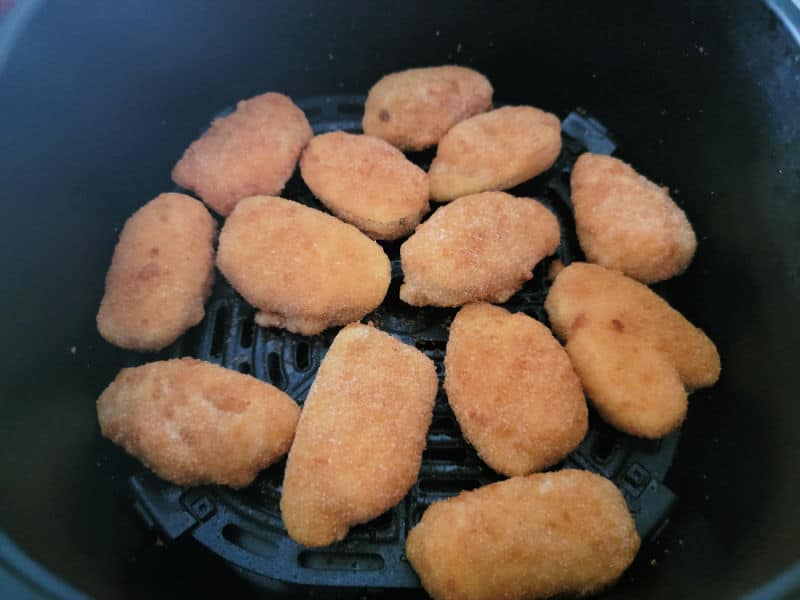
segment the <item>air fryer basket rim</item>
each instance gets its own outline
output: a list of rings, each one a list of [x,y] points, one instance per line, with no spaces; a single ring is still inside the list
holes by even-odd
[[[201,16],[185,14],[174,6],[156,9],[157,18],[121,5],[105,14],[97,7],[71,16],[65,7],[47,6],[30,22],[29,31],[17,38],[17,52],[10,56],[6,72],[0,74],[0,90],[4,81],[12,83],[0,95],[0,121],[4,135],[0,137],[0,154],[9,169],[0,173],[0,183],[10,197],[20,198],[25,190],[34,202],[49,202],[42,211],[20,205],[6,225],[7,254],[15,260],[3,259],[1,275],[15,293],[6,294],[3,313],[16,316],[16,322],[9,322],[11,337],[17,344],[4,355],[5,370],[2,378],[7,405],[0,407],[0,421],[8,424],[0,444],[0,473],[13,477],[17,484],[0,493],[0,526],[11,535],[0,534],[0,589],[42,597],[84,597],[77,587],[102,596],[111,594],[110,582],[124,579],[88,581],[85,569],[76,577],[88,557],[80,555],[93,545],[99,548],[110,536],[85,525],[94,522],[99,529],[113,522],[122,539],[138,524],[134,515],[120,517],[116,509],[108,507],[125,487],[124,481],[115,481],[116,470],[136,468],[132,462],[116,464],[97,452],[98,444],[86,441],[83,448],[64,446],[64,461],[53,460],[58,454],[43,454],[52,464],[30,451],[30,459],[23,456],[28,441],[47,446],[43,435],[59,437],[58,430],[44,422],[41,435],[32,429],[29,437],[21,434],[29,422],[25,404],[41,412],[37,397],[20,383],[58,394],[58,387],[41,387],[38,375],[29,366],[31,359],[52,365],[49,376],[63,379],[64,398],[55,398],[67,407],[86,402],[83,395],[70,390],[97,388],[91,372],[112,373],[121,357],[99,346],[98,340],[86,340],[75,332],[86,329],[88,312],[71,324],[69,317],[58,320],[35,295],[37,289],[48,289],[34,273],[56,249],[60,255],[74,253],[73,268],[65,261],[60,268],[64,276],[55,275],[60,300],[50,303],[80,307],[81,312],[95,303],[103,268],[98,268],[94,254],[107,254],[117,233],[109,228],[92,227],[92,219],[119,226],[122,217],[152,191],[164,187],[171,161],[191,137],[204,117],[226,103],[261,90],[262,85],[234,78],[235,68],[227,78],[224,67],[234,56],[226,46],[210,40],[213,50],[203,54],[202,35],[212,36],[241,27],[237,48],[270,48],[269,54],[235,55],[251,69],[265,63],[264,57],[293,49],[297,39],[290,30],[276,34],[276,43],[247,37],[245,26],[257,30],[253,20],[235,15],[236,10],[208,6],[197,11]],[[618,98],[607,86],[610,80],[623,87],[625,79],[658,84],[641,88],[661,96],[659,105],[632,96],[632,103],[617,103],[616,107],[590,94],[575,94],[578,80],[566,74],[562,91],[558,89],[559,79],[538,68],[535,60],[529,64],[533,79],[540,83],[544,106],[565,115],[568,109],[563,100],[583,103],[616,133],[620,132],[624,158],[636,161],[641,155],[642,171],[681,185],[672,191],[695,223],[699,236],[708,235],[708,240],[701,239],[700,252],[690,277],[704,299],[700,302],[680,286],[667,287],[676,294],[676,304],[682,309],[725,347],[734,349],[723,353],[723,367],[735,381],[743,381],[734,375],[749,370],[763,371],[761,387],[749,383],[746,397],[750,405],[736,404],[738,411],[744,407],[755,431],[764,432],[764,419],[780,419],[777,406],[769,402],[782,382],[790,382],[791,365],[800,357],[791,345],[773,340],[798,331],[795,321],[800,319],[790,300],[800,301],[800,258],[787,250],[792,247],[785,233],[798,232],[796,197],[800,172],[797,145],[800,141],[800,124],[787,99],[800,99],[797,83],[800,79],[800,20],[796,3],[791,0],[764,0],[773,13],[739,0],[728,4],[694,6],[689,2],[667,9],[656,5],[638,11],[633,6],[616,24],[599,14],[597,30],[586,29],[589,17],[560,21],[560,36],[539,30],[527,14],[539,14],[539,23],[547,22],[546,16],[564,16],[569,9],[532,7],[509,3],[508,18],[534,27],[533,38],[541,37],[560,49],[557,60],[566,61],[596,84],[583,86],[583,90]],[[782,550],[778,569],[752,565],[747,573],[732,572],[725,589],[739,593],[755,589],[753,597],[783,597],[800,587],[800,566],[791,567],[786,561],[788,534],[797,528],[785,518],[780,526],[769,526],[768,513],[782,514],[782,503],[798,499],[796,483],[777,477],[794,456],[785,456],[769,445],[770,438],[784,440],[785,425],[776,422],[767,438],[739,438],[752,450],[737,449],[725,434],[732,421],[718,405],[729,400],[718,396],[705,407],[696,407],[687,435],[693,442],[682,441],[678,460],[683,467],[671,480],[687,497],[688,508],[713,518],[715,530],[708,529],[708,524],[688,522],[680,514],[670,528],[693,535],[699,546],[729,541],[730,551],[715,549],[717,564],[703,565],[712,573],[722,565],[748,561],[748,555],[737,556],[738,535],[719,537],[718,525],[735,515],[743,515],[747,498],[766,533],[761,535],[745,522],[748,542],[741,548],[760,549],[769,556],[770,544]],[[497,62],[500,57],[509,58],[503,47],[518,49],[536,48],[536,42],[523,42],[478,2],[468,2],[463,10],[473,10],[485,31],[480,39],[482,51],[475,50],[476,36],[458,37],[459,28],[470,28],[469,20],[437,9],[397,9],[397,31],[387,30],[386,44],[408,45],[408,57],[383,55],[378,46],[371,57],[358,58],[361,53],[346,38],[370,38],[359,27],[359,19],[347,21],[349,12],[366,21],[385,17],[356,4],[338,7],[342,18],[337,32],[306,44],[314,53],[300,51],[300,59],[292,66],[291,55],[281,65],[273,61],[268,67],[275,71],[276,89],[298,97],[333,91],[363,93],[377,73],[415,64],[453,62],[470,63],[496,77],[497,98],[520,102],[530,101],[531,95],[509,85],[513,78]],[[29,92],[31,97],[53,88],[63,91],[59,95],[48,94],[64,120],[64,132],[76,123],[85,128],[86,135],[59,157],[22,139],[14,121],[4,121],[4,115],[26,116],[22,99]],[[189,114],[158,112],[159,95],[125,88],[129,68],[132,82],[147,80],[146,71],[186,79],[186,88],[196,90],[181,102]],[[105,55],[101,46],[94,47],[77,61],[68,62],[86,35],[95,44],[111,44],[108,55],[118,60],[127,56],[116,48],[136,44],[138,39],[150,39],[155,46],[175,51],[163,53],[144,67],[135,58],[109,68],[103,66]],[[174,66],[190,59],[194,47],[183,39],[184,47],[163,41],[179,21],[187,31],[197,31],[200,54],[209,65],[216,84],[198,95],[197,69],[185,74]],[[692,152],[690,137],[692,127],[683,120],[696,124],[697,132],[706,127],[719,132],[723,123],[737,144],[752,140],[755,151],[749,161],[729,163],[731,157],[744,155],[698,138],[698,147],[709,146],[711,153]],[[672,585],[665,575],[658,579],[659,568],[647,566],[669,562],[668,552],[678,548],[667,544],[642,560],[635,574],[641,589],[666,590]],[[652,17],[660,27],[642,27],[641,53],[655,64],[648,72],[638,69],[635,53],[616,52],[614,47],[635,47],[615,36],[640,19]],[[152,560],[153,552],[141,557],[140,573],[157,573],[156,579],[167,584],[161,591],[167,595],[188,572],[168,573],[175,561],[168,557],[164,567]],[[60,119],[43,113],[39,122],[25,121],[28,132],[55,147],[67,137],[58,126]],[[115,182],[118,197],[106,204],[94,203],[90,212],[74,200],[91,196],[91,185],[101,185],[104,179]],[[306,28],[320,27],[320,21],[333,14],[325,4],[309,1],[296,7]],[[109,85],[95,90],[86,86],[80,70],[60,69],[58,60],[81,70],[86,65],[107,76],[97,81]],[[65,412],[54,411],[52,419],[64,421],[64,430],[75,423],[92,419],[93,408],[87,404],[76,411],[80,419]],[[624,78],[600,59],[574,52],[592,40],[599,55],[619,59]],[[724,297],[714,286],[740,298],[716,317],[702,306]],[[744,205],[737,199],[748,196],[758,198],[765,208],[762,213],[734,216]],[[715,84],[727,82],[730,87],[713,96],[725,102],[720,106],[702,97],[713,90],[703,86],[703,76]],[[99,163],[106,170],[94,172],[79,155],[97,153],[104,148],[109,159]],[[772,252],[764,250],[748,261],[748,227]],[[255,24],[268,29],[271,23],[296,23],[301,21],[290,14],[266,13],[270,18]],[[80,508],[87,501],[86,484],[96,485],[94,480],[110,482],[111,489],[96,489],[96,503]],[[740,462],[738,469],[711,469],[723,460],[712,457],[715,452],[730,455]],[[132,142],[117,148],[105,145],[103,139],[117,135],[117,124],[122,116],[133,121],[119,125],[121,139]],[[92,480],[73,466],[72,457],[87,463],[96,459]],[[47,545],[61,549],[71,539],[79,551],[72,557],[46,550]],[[416,29],[430,33],[431,43],[414,38],[415,30],[401,17],[413,14]],[[11,488],[53,497],[49,512],[41,512],[42,501]],[[698,197],[699,183],[706,176],[715,183],[710,196]],[[116,26],[126,20],[139,27],[117,29],[105,36],[100,33],[102,26]],[[341,73],[350,73],[343,66],[351,60],[363,66],[350,81]],[[686,159],[671,161],[659,148],[686,151]],[[49,331],[38,326],[29,313],[34,310],[51,324]],[[158,172],[159,176],[151,183],[136,182],[138,173]],[[622,122],[630,113],[643,121],[637,131]],[[149,133],[149,140],[130,137],[136,123]],[[725,114],[746,117],[748,107],[754,114],[732,127]],[[719,419],[718,431],[698,428],[705,421]],[[687,34],[684,45],[669,45],[679,30]],[[101,131],[85,118],[95,110],[96,123],[112,124]],[[639,153],[648,141],[642,131],[659,132],[645,152]],[[755,350],[748,354],[737,347],[737,339],[746,340]],[[0,20],[0,53],[9,33]],[[68,206],[59,206],[57,188],[73,202]],[[53,64],[44,78],[30,67]],[[735,184],[727,188],[720,178],[726,168]],[[74,432],[75,437],[91,438],[97,433],[92,429]],[[770,310],[784,316],[782,323],[763,317]],[[70,50],[54,56],[50,48],[59,44]],[[671,79],[686,82],[681,90],[669,87]],[[59,221],[68,222],[73,231],[72,235],[59,228]],[[643,107],[663,106],[663,110],[645,114]],[[625,590],[611,590],[609,597],[625,597]],[[740,460],[753,456],[759,457],[758,466]],[[725,321],[736,322],[735,333],[724,328]],[[163,139],[150,127],[154,123],[163,128]],[[717,480],[702,490],[704,476]],[[219,23],[209,24],[215,11],[220,12]],[[702,66],[702,62],[719,66],[714,71]],[[80,171],[80,177],[64,177],[71,171]],[[724,202],[731,203],[730,215],[725,214]],[[82,510],[82,516],[72,520],[74,510]],[[761,348],[770,349],[779,354],[765,355]],[[94,101],[107,96],[116,100],[107,102]],[[741,483],[730,475],[741,471]],[[404,43],[404,36],[411,35],[415,42]],[[665,54],[674,62],[658,61]],[[729,35],[724,44],[716,35]],[[78,291],[69,291],[74,278]],[[729,49],[733,58],[722,57]],[[707,434],[707,442],[696,441]],[[136,573],[133,566],[123,572]],[[693,571],[685,580],[698,576]],[[272,74],[261,78],[271,82]],[[195,589],[205,589],[195,581]],[[736,184],[742,191],[737,197]],[[59,472],[67,477],[58,480]],[[741,42],[730,42],[738,36]],[[751,489],[740,489],[740,483]],[[78,314],[68,309],[67,315]]]

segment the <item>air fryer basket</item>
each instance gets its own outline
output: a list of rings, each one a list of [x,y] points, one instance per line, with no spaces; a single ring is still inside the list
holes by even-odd
[[[419,587],[419,581],[403,554],[407,534],[432,502],[499,480],[464,440],[444,394],[440,389],[417,484],[399,504],[373,521],[353,529],[344,541],[324,549],[306,549],[289,539],[281,521],[279,503],[284,461],[270,467],[244,492],[214,486],[185,490],[163,481],[145,469],[130,479],[137,510],[165,541],[189,534],[222,558],[250,573],[294,584],[372,589]],[[309,337],[254,325],[254,310],[219,276],[204,321],[159,355],[159,359],[191,355],[255,376],[278,386],[302,404],[337,328]],[[675,496],[662,482],[675,454],[680,431],[656,441],[639,439],[616,432],[592,414],[590,431],[578,449],[562,465],[595,471],[615,481],[625,495],[641,536],[647,539],[663,522]],[[572,112],[563,121],[563,151],[549,172],[512,190],[515,195],[538,198],[558,216],[564,233],[556,256],[565,264],[582,257],[574,232],[569,194],[569,173],[580,152],[611,153],[616,147],[603,126],[591,117]],[[399,300],[398,292],[402,277],[398,242],[381,242],[392,262],[392,285],[381,307],[363,319],[419,348],[434,361],[441,378],[449,326],[456,309],[410,307]],[[359,131],[365,97],[361,96],[326,96],[298,101],[317,133],[334,130]],[[543,305],[548,290],[547,275],[550,259],[537,266],[534,278],[503,305],[515,312],[522,311],[547,324]],[[324,210],[296,173],[282,195]],[[421,152],[412,156],[422,167],[428,168],[433,152]],[[153,358],[131,353],[131,365]],[[695,395],[700,401],[707,392]]]
[[[538,105],[565,118],[565,150],[556,169],[517,190],[547,202],[570,232],[566,173],[580,145],[615,142],[615,153],[655,180],[669,185],[699,234],[700,249],[688,272],[656,289],[719,344],[724,373],[717,387],[692,397],[683,432],[658,444],[637,442],[608,430],[595,418],[587,441],[567,460],[610,475],[625,493],[649,542],[608,598],[732,597],[761,588],[800,559],[800,499],[797,373],[800,333],[800,46],[773,8],[753,0],[601,3],[563,2],[361,3],[298,0],[290,5],[256,2],[128,3],[86,2],[45,4],[20,37],[0,77],[0,189],[5,200],[0,265],[3,337],[0,415],[0,526],[11,538],[0,537],[0,591],[14,584],[46,594],[70,594],[44,568],[82,592],[104,598],[294,595],[298,589],[268,580],[314,581],[313,595],[379,596],[375,589],[416,584],[402,556],[402,538],[425,502],[492,478],[464,442],[440,398],[420,481],[401,505],[332,548],[304,553],[281,533],[274,509],[281,465],[265,472],[253,487],[239,494],[214,487],[183,491],[157,480],[99,435],[93,402],[119,369],[143,358],[115,349],[98,338],[94,318],[111,252],[124,219],[146,200],[171,188],[170,167],[215,111],[254,94],[274,89],[304,100],[315,128],[357,128],[363,95],[382,74],[411,66],[460,63],[488,74],[500,101]],[[301,396],[333,332],[309,340],[251,326],[251,312],[219,278],[206,321],[171,352],[195,354],[276,382]],[[408,308],[396,299],[397,270],[388,304],[370,317],[440,361],[449,311]],[[509,306],[542,319],[545,266]],[[285,196],[313,203],[299,179],[293,179]],[[561,257],[575,258],[575,239],[566,235]],[[771,0],[777,8],[791,8],[791,0]],[[387,243],[395,268],[398,248]],[[27,562],[14,543],[39,564]],[[401,597],[420,594],[404,587]]]

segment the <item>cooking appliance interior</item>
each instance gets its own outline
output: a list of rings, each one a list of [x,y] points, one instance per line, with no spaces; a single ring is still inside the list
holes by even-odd
[[[0,229],[0,280],[6,285],[0,301],[4,343],[0,355],[0,528],[38,563],[86,594],[106,598],[243,596],[254,590],[189,534],[162,545],[131,508],[130,479],[142,466],[99,436],[94,406],[97,396],[130,357],[99,339],[94,321],[113,247],[124,220],[143,203],[170,188],[170,169],[212,113],[241,99],[273,89],[299,99],[335,93],[362,94],[385,73],[414,66],[461,63],[488,75],[498,98],[510,103],[530,103],[564,116],[580,106],[615,134],[616,154],[659,183],[668,184],[701,238],[698,253],[687,273],[658,287],[671,303],[717,342],[723,361],[722,379],[703,399],[694,395],[665,486],[678,498],[658,538],[644,547],[632,568],[606,598],[736,597],[763,585],[798,561],[800,482],[798,476],[800,403],[796,402],[800,331],[800,208],[797,201],[800,178],[800,47],[780,18],[767,5],[752,0],[601,3],[461,2],[456,10],[448,3],[293,2],[291,8],[260,2],[139,3],[87,1],[79,3],[46,3],[19,38],[0,77],[0,184],[5,210]],[[9,540],[0,539],[0,572],[22,573],[44,587],[46,578],[16,559]]]

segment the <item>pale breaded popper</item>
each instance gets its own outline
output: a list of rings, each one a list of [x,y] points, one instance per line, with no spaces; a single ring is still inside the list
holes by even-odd
[[[303,152],[300,162],[301,174],[308,187],[319,200],[341,219],[354,225],[373,239],[392,240],[405,235],[414,229],[429,209],[429,186],[426,172],[408,160],[401,151],[382,139],[367,135],[358,135],[338,131],[315,136]]]
[[[450,128],[460,121],[491,108],[493,89],[486,77],[471,69],[458,66],[441,66],[411,69],[386,75],[371,88],[366,101],[362,127],[366,134],[378,137],[403,150],[420,150],[435,145]]]
[[[632,563],[641,544],[623,495],[609,480],[585,471],[566,469],[559,471],[512,478],[433,504],[409,534],[406,543],[406,555],[428,593],[436,600],[529,600],[554,596],[586,596],[597,592],[613,583]]]
[[[140,460],[162,478],[183,486],[219,484],[240,488],[250,484],[257,474],[286,453],[292,441],[300,410],[296,403],[282,391],[253,377],[192,358],[183,358],[149,363],[139,367],[123,369],[97,400],[98,418],[103,435]]]
[[[526,198],[518,198],[502,192],[490,192],[463,197],[437,210],[400,248],[404,280],[400,290],[400,299],[411,305],[457,306],[476,301],[505,302],[532,277],[532,270],[538,262],[555,251],[561,238],[557,218],[539,202]]]
[[[226,221],[220,234],[217,261],[218,268],[235,289],[259,311],[254,320],[263,327],[273,326],[312,336],[331,326],[346,324],[359,319],[377,307],[382,301],[389,287],[391,272],[389,259],[378,244],[353,227],[328,214],[283,198],[260,196],[242,200]]]
[[[284,523],[291,538],[305,546],[323,546],[344,538],[351,526],[377,517],[399,502],[416,481],[438,386],[438,380],[433,362],[416,349],[370,326],[353,323],[339,332],[322,363],[304,406],[287,463],[280,505]]]
[[[204,303],[211,291],[214,277],[214,259],[213,242],[216,232],[214,220],[202,203],[184,194],[165,193],[148,202],[127,220],[120,234],[106,278],[105,291],[96,318],[99,334],[108,341],[123,348],[141,351],[155,351],[166,347],[188,329],[201,321],[205,314]]]
[[[287,96],[276,93],[267,93],[239,102],[234,113],[214,120],[207,132],[191,144],[173,169],[172,178],[177,184],[198,194],[207,205],[222,216],[227,216],[239,200],[254,195],[278,195],[294,170],[301,152],[313,134],[305,114]]]
[[[461,309],[452,322],[445,357],[445,391],[462,432],[484,461],[494,470],[507,476],[524,475],[558,463],[582,441],[588,429],[588,413],[580,382],[565,351],[546,326],[522,313],[513,314],[502,308],[488,304],[470,304]]]
[[[684,212],[672,200],[667,189],[657,186],[621,160],[608,156],[585,153],[578,158],[571,173],[571,192],[578,239],[588,261],[616,270],[645,283],[651,283],[667,279],[684,271],[692,260],[697,246],[696,236]]]
[[[688,391],[713,385],[720,375],[720,357],[713,342],[647,286],[619,272],[589,263],[572,263],[559,273],[549,292],[545,306],[554,331],[559,338],[566,341],[566,350],[590,400],[604,419],[621,431],[645,438],[659,438],[676,429],[686,417]]]
[[[438,201],[449,201],[462,196],[487,191],[508,189],[540,174],[551,167],[559,155],[561,148],[560,120],[554,115],[530,106],[508,106],[475,116],[459,123],[449,130],[439,143],[436,156],[429,170],[431,198]]]

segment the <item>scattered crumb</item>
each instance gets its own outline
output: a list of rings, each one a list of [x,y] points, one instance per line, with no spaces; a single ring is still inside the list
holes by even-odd
[[[548,280],[553,281],[565,266],[561,260],[556,258],[551,263],[548,270]]]

